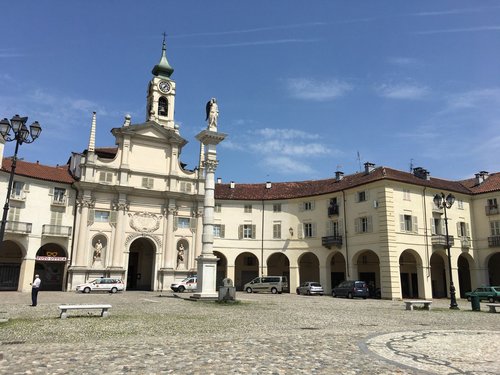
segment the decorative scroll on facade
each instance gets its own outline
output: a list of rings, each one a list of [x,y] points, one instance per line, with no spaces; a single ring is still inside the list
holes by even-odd
[[[142,213],[129,214],[130,218],[130,227],[134,229],[135,231],[144,233],[148,233],[155,232],[159,228],[161,216],[159,217],[156,215],[151,213],[141,212]]]

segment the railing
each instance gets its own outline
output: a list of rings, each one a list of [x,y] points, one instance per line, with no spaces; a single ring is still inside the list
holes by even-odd
[[[330,205],[328,208],[328,216],[332,216],[340,214],[339,213],[339,206],[337,205]]]
[[[494,215],[499,213],[499,210],[497,205],[488,205],[486,206],[485,207],[486,215]]]
[[[65,196],[61,196],[63,197],[53,197],[51,204],[55,206],[66,206],[67,202],[67,197]]]
[[[72,227],[70,226],[46,225],[42,225],[42,235],[49,236],[58,236],[67,237],[71,236],[71,233]]]
[[[446,235],[438,234],[433,234],[431,238],[431,242],[433,246],[442,246],[446,247],[447,246],[446,239]],[[448,236],[449,238],[449,247],[454,246],[454,237],[452,236]]]
[[[332,246],[336,246],[340,247],[342,244],[342,236],[338,235],[334,235],[332,236],[328,236],[322,237],[322,246],[323,246],[330,249]]]
[[[489,247],[500,247],[500,236],[490,236],[492,237],[488,237],[488,243]]]
[[[32,223],[13,221],[7,221],[6,226],[6,231],[16,233],[28,234],[32,232]]]
[[[13,191],[12,192],[10,196],[10,200],[23,201],[27,200],[26,199],[26,192],[24,191],[19,192]]]

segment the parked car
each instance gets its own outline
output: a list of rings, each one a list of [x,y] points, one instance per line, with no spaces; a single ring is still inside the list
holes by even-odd
[[[288,281],[286,276],[265,276],[263,277],[258,277],[249,282],[245,284],[243,288],[247,293],[264,292],[270,292],[274,294],[278,293],[280,294],[284,291],[288,291]]]
[[[500,301],[500,286],[481,286],[483,287],[476,288],[474,291],[470,292],[466,292],[465,295],[468,301],[471,301],[471,296],[478,296],[480,300],[487,300],[492,303],[496,301]]]
[[[175,292],[183,293],[185,291],[189,291],[191,292],[196,290],[197,288],[197,276],[192,276],[186,278],[179,282],[171,284],[171,289]]]
[[[109,278],[99,278],[92,281],[82,284],[76,286],[76,292],[90,293],[92,291],[104,291],[112,293],[116,293],[118,291],[124,291],[124,285],[121,279]]]
[[[369,295],[369,289],[366,282],[358,280],[355,281],[351,280],[347,280],[342,282],[337,286],[332,289],[332,297],[345,297],[349,298],[360,297],[366,299]]]
[[[316,282],[306,281],[308,282],[303,282],[300,286],[296,288],[296,292],[299,296],[301,294],[312,295],[317,294],[323,296],[324,292],[323,288],[320,283]]]

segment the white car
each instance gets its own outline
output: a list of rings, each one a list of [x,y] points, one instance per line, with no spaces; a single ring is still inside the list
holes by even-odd
[[[197,288],[197,277],[195,276],[191,276],[193,277],[188,277],[179,282],[171,284],[171,289],[175,292],[179,292],[181,293],[185,291],[195,291]]]
[[[76,286],[76,292],[90,293],[92,291],[104,291],[112,293],[116,293],[118,291],[124,291],[124,285],[121,279],[109,278],[99,278],[94,280],[87,283],[81,284]]]

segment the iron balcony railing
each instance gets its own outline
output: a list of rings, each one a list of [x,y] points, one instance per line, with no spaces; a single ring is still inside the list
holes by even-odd
[[[486,215],[495,215],[499,213],[498,205],[489,205],[485,206]]]
[[[69,237],[71,236],[72,227],[70,226],[47,225],[46,225],[42,225],[42,235],[47,236]]]
[[[67,197],[65,196],[54,196],[51,202],[52,205],[57,206],[66,206],[67,201]]]
[[[334,235],[330,236],[326,236],[322,237],[322,246],[323,246],[330,249],[331,247],[336,246],[340,247],[342,244],[342,236],[338,235]]]
[[[431,241],[432,245],[437,246],[442,246],[446,247],[447,246],[446,239],[446,235],[438,234],[433,234],[431,238]],[[454,246],[454,237],[452,236],[448,236],[449,240],[449,247]]]
[[[330,205],[328,208],[328,216],[340,215],[339,214],[339,206],[337,205]]]
[[[7,221],[6,226],[6,231],[14,233],[28,234],[32,232],[32,223],[13,221]]]
[[[488,243],[489,247],[500,247],[500,236],[490,236],[492,237],[488,237]]]

